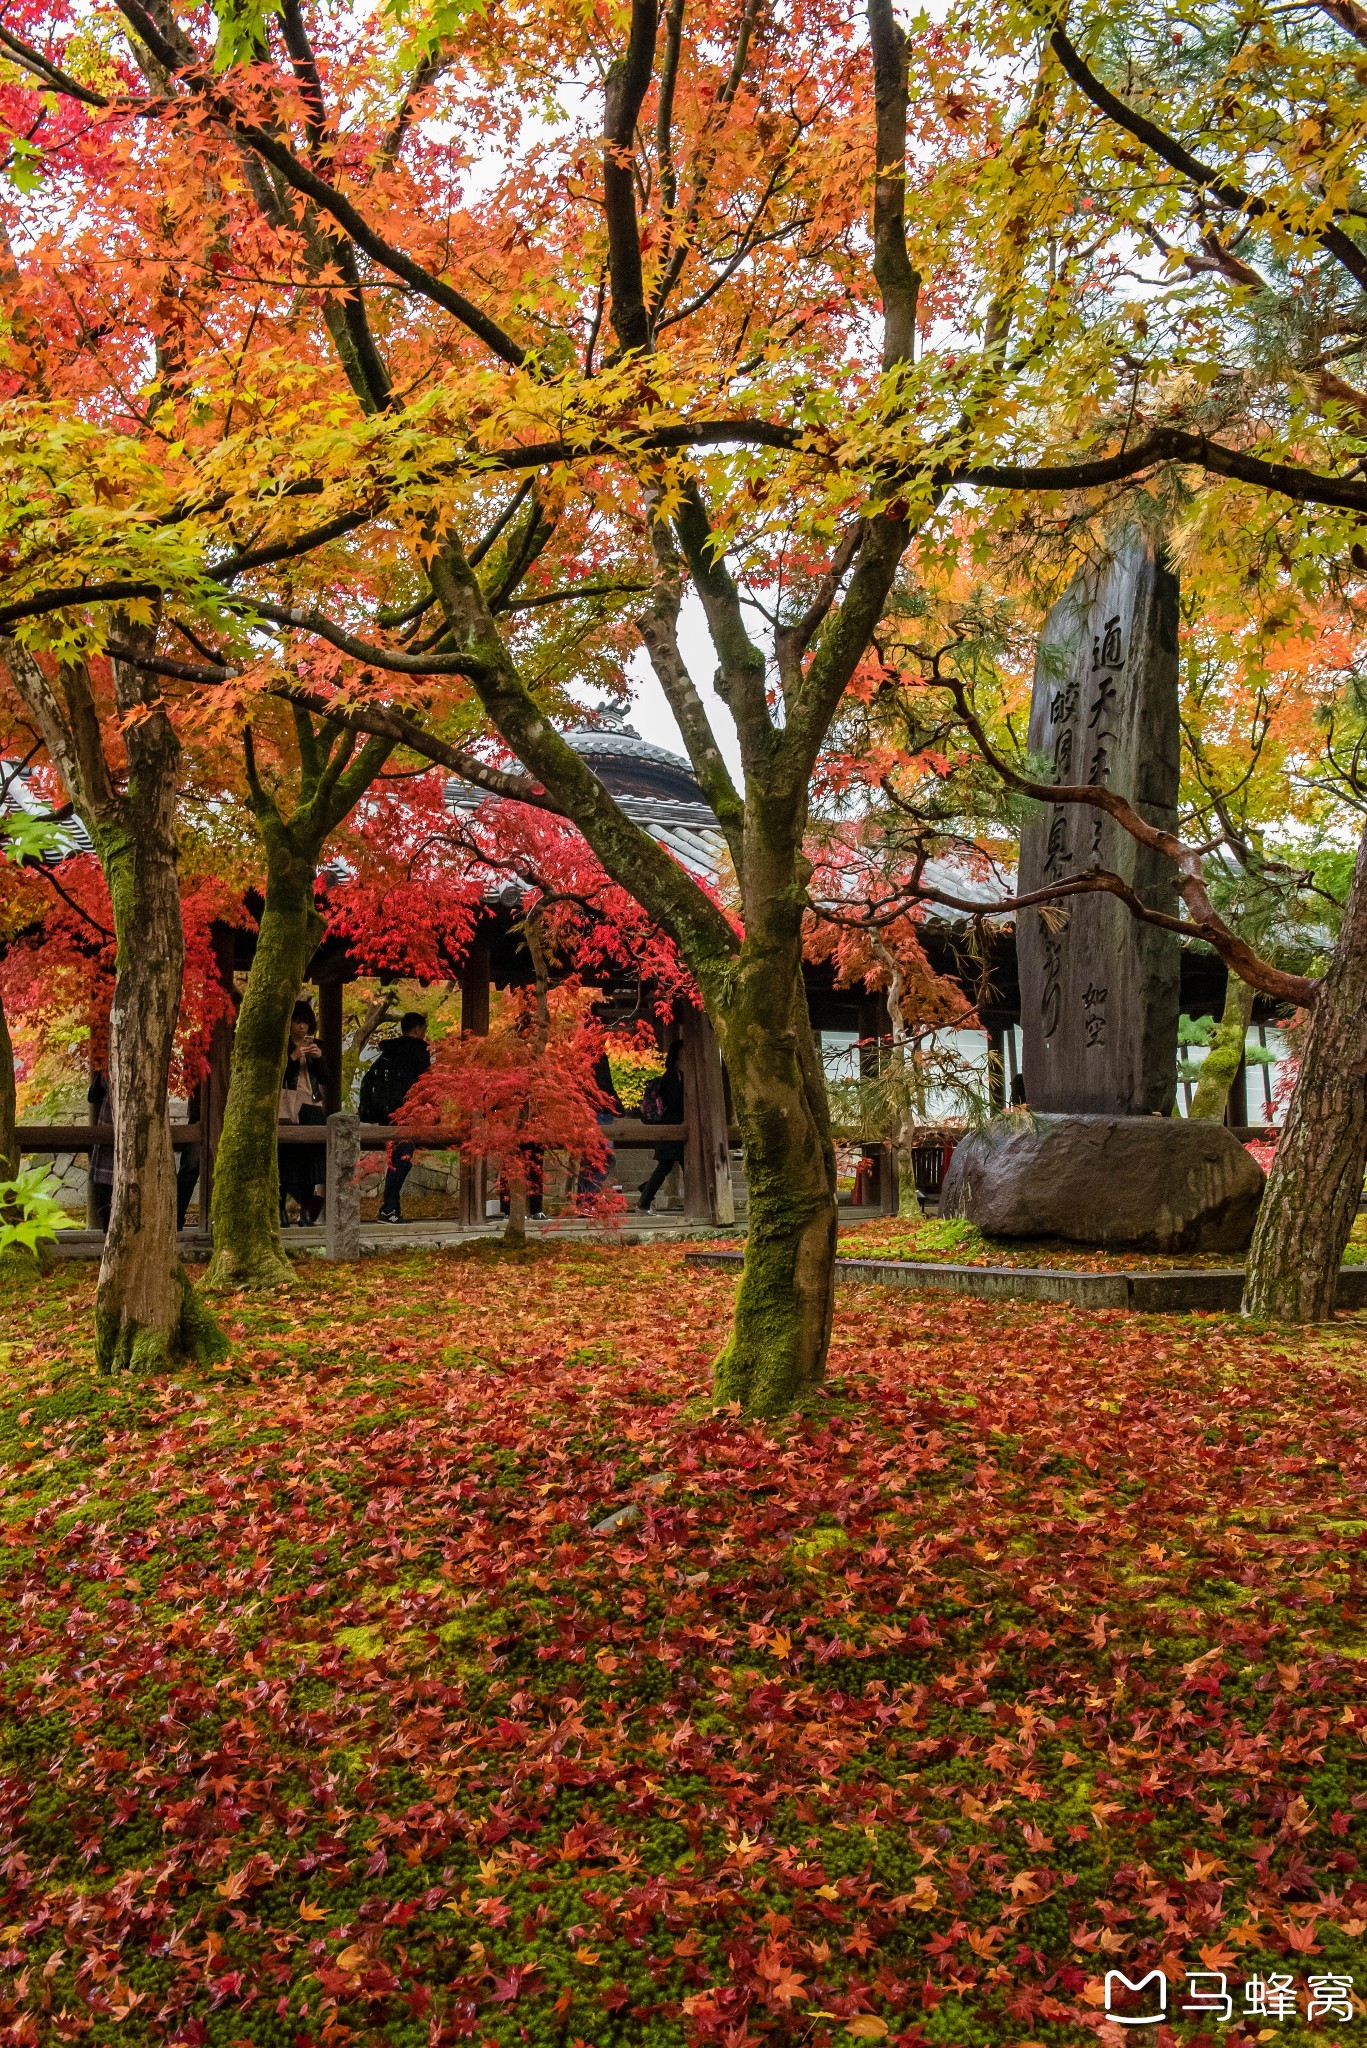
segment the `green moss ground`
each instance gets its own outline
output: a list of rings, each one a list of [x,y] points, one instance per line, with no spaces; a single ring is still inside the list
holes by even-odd
[[[1175,2019],[1169,2041],[1265,2041],[1303,2031],[1310,1975],[1347,1972],[1367,1991],[1367,1626],[1363,1612],[1365,1346],[1360,1325],[1294,1336],[1217,1319],[1142,1319],[1055,1307],[841,1293],[830,1383],[811,1411],[788,1425],[749,1425],[700,1401],[735,1283],[683,1268],[678,1248],[568,1245],[510,1257],[491,1247],[305,1269],[294,1297],[224,1305],[234,1356],[220,1368],[147,1382],[98,1382],[90,1367],[91,1271],[62,1264],[4,1305],[0,1378],[0,2041],[318,2048],[323,2043],[631,2048],[693,2043],[1075,2044],[1096,2038],[1104,1970],[1195,1969],[1245,1977],[1290,1973],[1301,2018]],[[604,1539],[591,1527],[630,1500],[641,1518]],[[1313,2039],[1351,2042],[1364,2020],[1314,2023]]]

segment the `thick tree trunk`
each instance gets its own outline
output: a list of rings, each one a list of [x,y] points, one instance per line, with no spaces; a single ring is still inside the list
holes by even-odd
[[[1201,1067],[1189,1114],[1192,1119],[1219,1121],[1224,1117],[1232,1086],[1245,1055],[1246,1034],[1253,1010],[1254,990],[1231,971],[1228,978],[1223,1010],[1212,1041]]]
[[[715,1019],[730,1074],[733,1101],[742,1136],[749,1200],[748,1236],[732,1331],[714,1369],[717,1399],[739,1402],[744,1412],[775,1417],[802,1401],[823,1379],[832,1323],[837,1218],[835,1162],[824,1080],[799,974],[786,965],[749,961],[738,972],[734,997]]]
[[[1242,1307],[1244,1315],[1293,1322],[1323,1321],[1333,1310],[1342,1256],[1357,1209],[1367,1160],[1367,833],[1364,829],[1336,946],[1306,1029],[1299,1076],[1260,1208],[1249,1259]]]
[[[315,862],[292,848],[277,830],[266,830],[267,887],[258,940],[236,1024],[229,1086],[215,1165],[212,1205],[214,1251],[205,1285],[214,1290],[290,1285],[295,1275],[282,1249],[277,1135],[279,1099],[288,1052],[290,1020],[306,966],[322,932],[322,922],[314,906]]]
[[[16,1084],[12,1041],[2,1000],[0,1000],[0,1178],[11,1179],[18,1170],[19,1160],[15,1138],[16,1122]]]
[[[15,1138],[16,1118],[16,1088],[12,1043],[2,1001],[0,1001],[0,1180],[10,1180],[18,1173],[20,1162]],[[7,1280],[21,1277],[25,1285],[38,1268],[40,1261],[24,1247],[12,1244],[0,1254],[0,1269]]]
[[[101,1370],[165,1371],[188,1356],[207,1362],[227,1349],[219,1331],[201,1307],[179,1259],[176,1240],[175,1170],[168,1111],[168,1071],[181,991],[183,940],[173,818],[176,743],[166,728],[166,759],[151,761],[155,739],[144,733],[139,767],[130,774],[127,827],[102,824],[95,835],[113,906],[117,945],[117,969],[111,1019],[110,1076],[114,1138],[114,1196],[96,1292],[96,1359]]]

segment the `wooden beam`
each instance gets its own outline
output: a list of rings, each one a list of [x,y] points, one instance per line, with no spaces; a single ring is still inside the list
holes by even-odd
[[[32,1154],[70,1152],[87,1152],[94,1146],[111,1146],[114,1141],[113,1125],[30,1124],[16,1127],[16,1142],[21,1153]],[[178,1148],[199,1146],[203,1129],[199,1123],[171,1124],[172,1144]]]
[[[460,975],[461,1031],[463,1036],[485,1036],[489,1033],[491,964],[488,936],[478,931],[471,941]],[[460,1175],[459,1213],[463,1225],[484,1223],[487,1180],[485,1162],[462,1155]]]
[[[682,1041],[685,1115],[684,1209],[691,1220],[722,1225],[734,1223],[735,1213],[721,1056],[715,1033],[704,1011],[683,1004],[678,1014]]]
[[[326,1075],[324,1101],[328,1115],[338,1114],[342,1108],[343,1020],[343,984],[339,977],[329,977],[318,982],[319,1039]]]

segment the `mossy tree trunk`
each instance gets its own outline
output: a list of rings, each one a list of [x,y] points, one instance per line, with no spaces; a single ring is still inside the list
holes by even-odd
[[[1253,1010],[1254,990],[1231,971],[1228,977],[1223,1009],[1211,1043],[1201,1067],[1189,1114],[1192,1119],[1220,1121],[1225,1113],[1232,1086],[1245,1055],[1246,1037]]]
[[[212,1324],[199,1307],[179,1259],[176,1240],[175,1165],[169,1120],[168,1071],[177,1018],[183,966],[183,934],[173,826],[174,773],[167,773],[153,820],[143,804],[134,829],[100,828],[94,834],[111,896],[117,945],[117,968],[111,1015],[109,1079],[114,1131],[113,1196],[96,1294],[96,1356],[102,1370],[162,1371],[184,1356],[211,1357],[223,1349]]]
[[[16,1139],[17,1109],[16,1081],[12,1040],[2,999],[0,999],[0,1178],[11,1179],[18,1170],[19,1162]]]
[[[14,642],[3,648],[10,675],[91,835],[107,881],[114,917],[117,956],[110,1039],[110,1085],[114,1146],[113,1197],[96,1292],[96,1360],[102,1370],[161,1371],[189,1357],[205,1361],[223,1354],[226,1344],[189,1283],[177,1252],[174,1159],[168,1113],[168,1073],[180,999],[184,944],[178,879],[176,809],[181,749],[158,684],[134,659],[110,661],[122,754],[120,777],[106,752],[99,698],[82,663],[61,668],[55,683],[34,656]],[[156,628],[124,626],[120,638],[135,654],[151,651]]]
[[[212,1207],[213,1255],[205,1283],[210,1289],[265,1288],[290,1284],[294,1276],[281,1244],[278,1133],[279,1097],[288,1056],[291,1015],[305,971],[324,929],[314,901],[316,871],[325,842],[369,788],[392,750],[391,742],[373,739],[358,751],[356,735],[326,722],[318,729],[306,711],[292,706],[299,761],[298,787],[292,813],[286,816],[281,780],[262,771],[250,727],[244,737],[249,798],[266,860],[266,890],[256,949],[236,1023],[228,1092],[215,1164]]]
[[[266,851],[266,889],[256,948],[235,1025],[229,1086],[215,1163],[212,1205],[213,1254],[205,1284],[213,1290],[288,1284],[294,1275],[281,1246],[279,1207],[278,1105],[287,1058],[291,1017],[305,970],[324,927],[314,903],[316,850],[299,851],[278,821],[261,825]]]
[[[1249,1258],[1242,1308],[1244,1315],[1290,1322],[1320,1322],[1333,1312],[1343,1252],[1357,1211],[1367,1159],[1367,832],[1364,828],[1336,945],[1306,1028],[1298,1078],[1258,1215]]]
[[[719,1401],[738,1401],[744,1412],[775,1417],[803,1400],[822,1380],[831,1331],[837,1224],[835,1158],[824,1081],[799,966],[761,956],[742,959],[732,1000],[716,1016],[742,1139],[750,1206],[745,1256],[731,1332],[715,1366],[715,1391]]]

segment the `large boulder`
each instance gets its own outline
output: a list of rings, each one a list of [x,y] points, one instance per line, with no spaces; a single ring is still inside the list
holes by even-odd
[[[1227,1127],[1206,1122],[1156,1116],[1036,1115],[1025,1112],[1006,1116],[966,1136],[956,1148],[941,1189],[940,1214],[965,1217],[986,1234],[1010,1238],[1058,1237],[1095,1246],[1166,1253],[1240,1251],[1248,1245],[1264,1183],[1263,1172]]]

